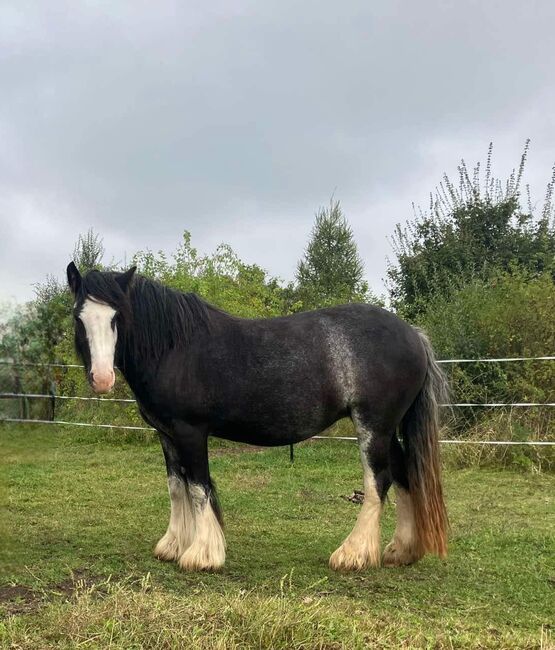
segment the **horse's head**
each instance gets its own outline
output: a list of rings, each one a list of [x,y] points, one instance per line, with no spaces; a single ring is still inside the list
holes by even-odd
[[[82,359],[90,385],[96,393],[107,393],[113,388],[115,381],[114,365],[118,340],[118,328],[121,333],[129,323],[130,310],[128,292],[136,267],[132,267],[124,273],[91,271],[83,276],[72,261],[67,268],[68,284],[75,298],[73,313],[75,324],[75,345],[78,356]]]

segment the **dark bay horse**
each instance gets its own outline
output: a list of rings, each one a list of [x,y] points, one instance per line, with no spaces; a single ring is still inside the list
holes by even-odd
[[[425,335],[382,308],[361,304],[338,306],[284,317],[251,320],[234,317],[210,305],[193,293],[182,293],[134,274],[135,267],[124,273],[91,271],[82,277],[72,262],[67,269],[68,281],[75,298],[75,343],[93,390],[100,393],[109,391],[115,383],[114,365],[119,367],[135,396],[144,420],[158,430],[166,463],[171,504],[170,525],[153,552],[159,559],[176,561],[185,570],[215,570],[225,563],[225,543],[217,497],[209,474],[207,436],[266,446],[286,445],[308,439],[341,418],[350,417],[356,427],[364,476],[365,499],[353,530],[330,558],[330,566],[337,570],[360,570],[369,566],[410,564],[429,552],[445,556],[447,518],[442,492],[438,443],[438,405],[447,386]],[[390,484],[395,486],[397,523],[393,539],[380,555],[380,515]]]

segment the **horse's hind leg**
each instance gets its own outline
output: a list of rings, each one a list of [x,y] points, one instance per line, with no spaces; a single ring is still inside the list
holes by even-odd
[[[380,520],[384,501],[391,483],[389,467],[389,447],[393,429],[372,423],[371,419],[362,412],[355,412],[352,416],[357,432],[362,463],[365,497],[354,528],[344,542],[330,557],[330,568],[340,571],[361,570],[369,566],[380,566]]]
[[[411,496],[410,492],[404,451],[397,437],[393,436],[391,441],[390,456],[391,470],[396,496],[396,528],[391,542],[386,546],[383,556],[383,566],[398,566],[412,564],[421,558],[424,554],[418,539]]]

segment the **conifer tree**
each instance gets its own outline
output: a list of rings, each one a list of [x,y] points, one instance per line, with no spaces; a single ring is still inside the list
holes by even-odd
[[[309,243],[303,258],[298,264],[296,275],[298,295],[303,307],[307,309],[344,303],[365,301],[368,297],[368,285],[363,279],[364,269],[351,228],[343,214],[339,201],[332,200],[328,208],[322,208],[317,212]]]

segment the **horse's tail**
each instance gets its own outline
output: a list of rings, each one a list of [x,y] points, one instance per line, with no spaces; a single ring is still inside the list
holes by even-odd
[[[433,553],[445,558],[447,552],[447,537],[448,519],[443,495],[439,446],[439,405],[446,400],[448,393],[448,386],[446,378],[436,360],[429,340],[424,333],[418,330],[427,358],[427,371],[423,387],[404,417],[400,428],[405,448],[409,488],[413,506],[415,525],[421,551]]]

